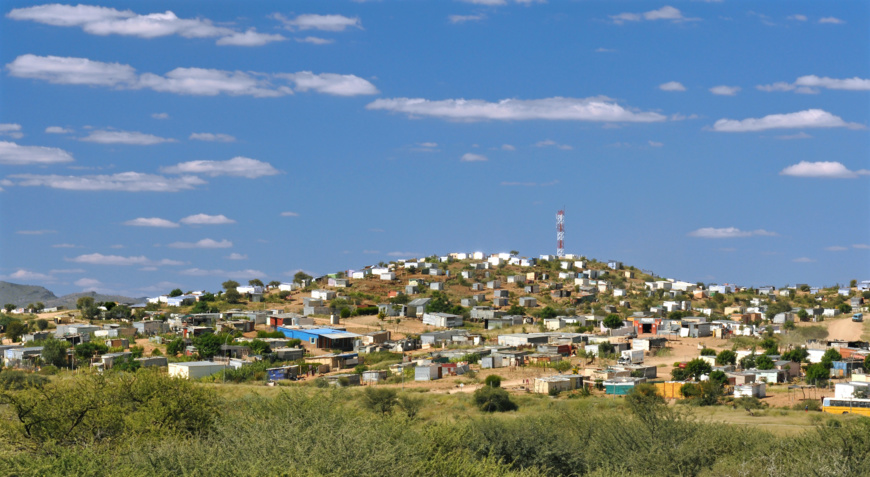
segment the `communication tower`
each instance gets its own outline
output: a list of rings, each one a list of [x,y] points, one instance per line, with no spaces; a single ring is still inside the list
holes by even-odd
[[[564,210],[559,210],[556,217],[557,229],[557,257],[561,258],[564,257]]]

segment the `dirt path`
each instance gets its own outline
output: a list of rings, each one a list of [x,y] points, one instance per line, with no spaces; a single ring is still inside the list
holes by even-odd
[[[828,327],[829,335],[828,339],[835,340],[859,340],[863,332],[863,322],[853,322],[850,317],[844,317],[832,321]]]

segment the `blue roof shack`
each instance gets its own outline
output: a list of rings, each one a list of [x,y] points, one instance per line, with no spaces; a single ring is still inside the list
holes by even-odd
[[[299,328],[286,328],[278,325],[277,331],[282,332],[287,338],[294,339],[299,339],[314,345],[318,348],[325,349],[335,349],[347,351],[353,350],[355,340],[360,339],[362,335],[345,331],[326,328],[305,329]]]

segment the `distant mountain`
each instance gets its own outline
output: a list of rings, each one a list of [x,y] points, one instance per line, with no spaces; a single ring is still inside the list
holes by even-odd
[[[0,306],[10,303],[20,307],[33,303],[42,302],[48,306],[48,302],[54,300],[58,299],[55,294],[43,287],[39,286],[14,284],[9,282],[0,281]]]
[[[75,309],[78,298],[85,297],[92,297],[96,303],[109,301],[124,304],[136,304],[145,302],[148,297],[143,297],[135,298],[123,296],[109,295],[105,295],[90,291],[70,294],[48,301],[42,301],[48,307],[62,306],[68,309]]]
[[[145,302],[146,297],[135,298],[120,296],[100,294],[92,291],[70,294],[58,297],[52,292],[41,286],[23,285],[0,281],[0,306],[10,303],[20,307],[33,303],[41,302],[47,307],[62,306],[66,308],[75,308],[77,300],[81,297],[88,296],[94,298],[95,302],[101,302],[110,301],[119,303],[134,304]]]

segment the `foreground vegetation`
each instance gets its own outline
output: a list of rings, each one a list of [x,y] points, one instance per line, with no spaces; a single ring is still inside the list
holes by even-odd
[[[788,476],[801,475],[869,475],[870,467],[870,420],[851,416],[821,419],[818,427],[794,436],[782,437],[754,428],[698,421],[685,412],[686,406],[667,407],[659,397],[639,392],[624,399],[518,397],[519,410],[492,414],[480,411],[472,395],[399,394],[396,406],[372,406],[379,398],[368,389],[296,387],[278,388],[231,386],[232,394],[210,385],[170,379],[158,373],[141,370],[134,374],[116,373],[25,379],[2,372],[0,395],[0,474],[7,475],[350,475],[589,475],[593,476],[656,475]]]

